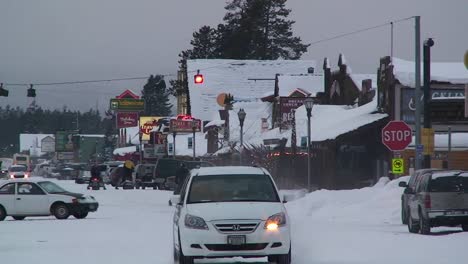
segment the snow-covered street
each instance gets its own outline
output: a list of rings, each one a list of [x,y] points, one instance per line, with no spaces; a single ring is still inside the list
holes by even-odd
[[[407,227],[400,224],[400,196],[402,189],[398,187],[398,180],[386,184],[382,182],[372,188],[344,191],[317,191],[286,205],[292,222],[293,256],[293,263],[297,264],[316,263],[320,264],[393,263],[452,263],[459,262],[468,241],[468,234],[461,232],[461,228],[434,228],[431,237],[408,233]],[[1,263],[41,263],[56,264],[106,263],[121,264],[172,263],[172,216],[174,208],[166,204],[172,192],[149,190],[126,190],[86,191],[86,185],[77,185],[70,181],[59,181],[60,185],[71,191],[92,194],[101,203],[97,213],[92,213],[86,219],[78,220],[71,217],[67,220],[57,220],[52,217],[27,218],[23,221],[15,221],[9,217],[5,221],[0,223],[0,255]],[[263,258],[249,261],[265,262]],[[214,262],[226,262],[226,259]]]

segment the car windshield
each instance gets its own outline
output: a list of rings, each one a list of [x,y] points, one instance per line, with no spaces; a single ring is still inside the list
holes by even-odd
[[[267,175],[211,175],[209,176],[198,176],[193,178],[189,192],[187,203],[229,202],[253,202],[279,202],[279,197],[269,176]]]
[[[429,186],[429,192],[468,192],[468,177],[454,176],[448,176],[444,177],[439,177],[431,180]]]
[[[41,181],[43,182],[38,182],[39,185],[49,193],[53,194],[54,193],[62,193],[67,192],[67,191],[58,185],[52,182],[48,181]]]
[[[22,172],[27,170],[26,167],[22,166],[14,166],[16,167],[11,167],[9,170],[12,172]]]

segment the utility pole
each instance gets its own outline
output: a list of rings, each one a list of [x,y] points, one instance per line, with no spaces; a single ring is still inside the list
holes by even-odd
[[[421,91],[420,82],[421,84],[420,75],[421,60],[420,47],[420,16],[415,16],[415,108],[416,106],[415,115],[415,147],[416,151],[415,162],[415,170],[421,169],[421,154],[418,153],[418,148],[421,144]]]
[[[429,38],[424,42],[423,53],[423,65],[424,87],[424,129],[425,133],[423,133],[425,138],[425,142],[426,146],[424,158],[423,168],[431,168],[431,150],[428,142],[433,142],[434,134],[433,136],[432,130],[431,119],[430,115],[431,111],[430,109],[431,91],[430,85],[431,79],[431,53],[430,49],[434,44],[433,38]]]

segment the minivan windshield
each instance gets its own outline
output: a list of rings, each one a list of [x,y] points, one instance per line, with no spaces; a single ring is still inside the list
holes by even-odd
[[[24,166],[13,166],[15,167],[10,167],[10,172],[24,172],[28,169]]]
[[[280,200],[272,181],[268,175],[247,175],[221,175],[199,176],[194,177],[189,190],[187,203],[198,203],[221,202],[279,202]]]

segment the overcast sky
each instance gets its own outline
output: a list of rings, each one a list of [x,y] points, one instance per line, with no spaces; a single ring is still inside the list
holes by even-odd
[[[203,25],[216,25],[223,20],[225,0],[69,0],[0,0],[0,82],[23,83],[53,82],[133,77],[154,74],[174,74],[177,69],[178,52],[188,48],[193,32]],[[291,19],[296,21],[293,34],[301,37],[306,44],[340,34],[415,15],[421,15],[422,39],[434,37],[433,61],[462,61],[464,53],[468,48],[468,0],[289,0],[286,6],[292,10]],[[351,68],[357,73],[375,73],[380,57],[390,54],[390,26],[351,36],[313,45],[302,58],[316,60],[320,66],[324,57],[329,57],[335,67],[339,52],[344,53]],[[73,109],[86,110],[97,105],[101,110],[107,106],[109,98],[129,87],[138,92],[145,81],[131,81],[114,83],[37,87],[37,102],[44,108],[57,108],[66,105]],[[395,42],[394,55],[406,59],[414,59],[414,24],[412,19],[395,25]],[[10,91],[10,97],[0,97],[0,107],[8,104],[24,106],[31,100],[25,97],[27,87],[7,87]]]

